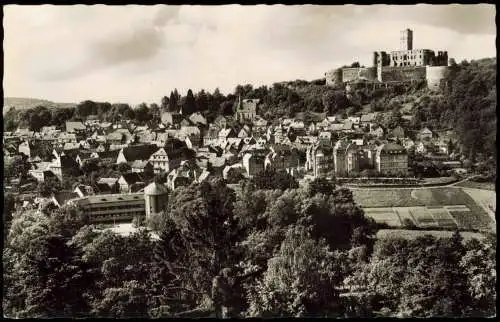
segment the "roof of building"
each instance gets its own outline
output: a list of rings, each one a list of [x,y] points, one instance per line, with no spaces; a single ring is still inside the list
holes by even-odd
[[[131,164],[131,168],[134,169],[144,169],[147,165],[150,162],[147,160],[136,160]]]
[[[180,132],[183,134],[187,136],[196,135],[200,135],[200,131],[198,127],[196,126],[183,126],[180,128]]]
[[[93,195],[94,193],[93,187],[86,185],[81,184],[74,188],[76,189],[74,190],[78,189],[85,195],[83,196]]]
[[[353,122],[349,121],[346,121],[343,125],[342,130],[351,130],[353,127]]]
[[[138,182],[142,182],[143,179],[142,178],[140,174],[135,172],[128,172],[123,174],[122,174],[121,178],[128,184],[133,184]]]
[[[207,124],[207,120],[206,119],[201,113],[197,112],[198,113],[195,113],[190,116],[189,115],[189,120],[194,124],[200,124],[205,125]]]
[[[66,124],[66,132],[71,132],[85,130],[86,128],[86,127],[82,122],[76,121],[78,122],[67,121]]]
[[[406,152],[406,149],[400,145],[399,145],[395,143],[387,143],[385,144],[384,144],[379,147],[381,152],[392,153],[402,153]]]
[[[228,135],[234,135],[234,134],[231,128],[227,128],[225,129],[221,129],[219,133],[219,137],[226,137],[226,138],[230,136]]]
[[[111,158],[115,159],[117,158],[119,154],[119,150],[107,150],[109,151],[95,152],[101,160],[102,159],[106,159]]]
[[[212,167],[214,167],[218,168],[224,166],[226,163],[226,158],[222,156],[220,157],[210,157],[208,161]]]
[[[144,194],[147,195],[159,195],[168,194],[168,190],[166,186],[165,185],[154,182],[144,188]]]
[[[80,196],[76,193],[74,192],[70,192],[60,191],[62,192],[58,192],[53,195],[54,199],[57,201],[58,205],[62,206],[69,200],[78,198]]]
[[[339,131],[343,129],[344,128],[344,124],[340,123],[333,123],[331,124],[330,125],[330,129],[333,131]]]
[[[170,123],[171,124],[180,123],[183,119],[183,118],[182,114],[175,112],[165,112],[161,114],[161,119],[162,123],[168,124]]]
[[[69,150],[78,149],[80,148],[80,144],[78,143],[70,142],[66,142],[63,147],[63,150]]]
[[[104,203],[112,203],[128,201],[137,201],[139,202],[144,201],[144,193],[132,193],[110,194],[106,194],[89,196],[82,198],[78,198],[78,202],[80,205],[84,205]]]
[[[328,131],[321,131],[323,132],[319,132],[318,137],[319,138],[331,139],[332,137],[332,133]]]
[[[363,114],[360,119],[361,122],[373,122],[375,119],[378,113],[374,112],[373,113]]]
[[[113,185],[117,183],[118,179],[119,178],[111,178],[101,177],[103,178],[99,178],[98,183],[99,184]]]
[[[148,144],[149,145],[136,145],[130,146],[123,148],[123,155],[127,161],[128,162],[132,162],[138,160],[148,160],[154,152],[155,153],[159,149],[156,145],[152,145]]]

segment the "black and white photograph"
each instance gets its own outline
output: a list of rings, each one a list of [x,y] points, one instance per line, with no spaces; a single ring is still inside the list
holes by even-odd
[[[282,4],[150,5],[31,5],[13,4],[3,5],[3,248],[2,310],[4,319],[88,318],[136,319],[197,318],[237,319],[256,318],[494,318],[496,314],[496,212],[497,64],[495,4],[460,4],[286,5]]]

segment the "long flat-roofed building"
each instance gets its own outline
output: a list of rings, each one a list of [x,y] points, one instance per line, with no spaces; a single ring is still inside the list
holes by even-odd
[[[117,194],[94,195],[73,200],[75,204],[81,207],[85,214],[89,216],[90,221],[94,223],[130,221],[135,217],[145,217],[145,203],[144,192],[139,193]]]

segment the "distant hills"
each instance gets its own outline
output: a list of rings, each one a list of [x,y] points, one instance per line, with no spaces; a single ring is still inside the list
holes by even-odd
[[[6,97],[5,97],[4,98],[3,114],[5,114],[12,106],[19,110],[26,109],[34,108],[40,105],[49,108],[56,108],[73,107],[77,105],[76,103],[58,103],[47,100],[31,98]]]

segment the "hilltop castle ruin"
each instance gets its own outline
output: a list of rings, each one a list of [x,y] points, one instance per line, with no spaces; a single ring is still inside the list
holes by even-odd
[[[379,84],[395,84],[406,83],[417,81],[426,80],[429,88],[434,89],[439,88],[441,80],[445,78],[448,72],[448,55],[447,51],[440,51],[436,52],[429,49],[413,49],[413,31],[409,29],[401,31],[401,49],[397,51],[392,51],[388,53],[384,51],[379,51],[373,52],[373,63],[372,67],[341,68],[329,71],[325,73],[326,84],[332,86],[340,84],[368,83],[376,85]]]

